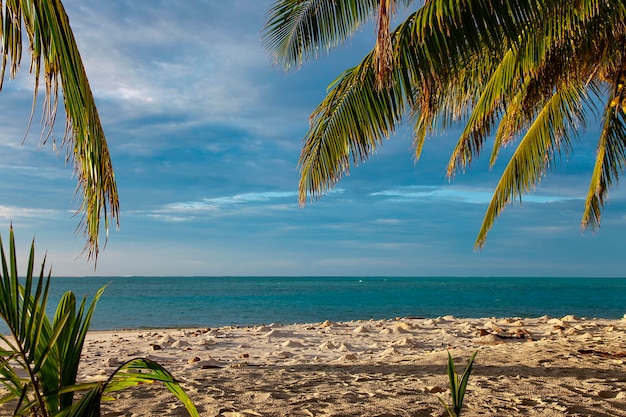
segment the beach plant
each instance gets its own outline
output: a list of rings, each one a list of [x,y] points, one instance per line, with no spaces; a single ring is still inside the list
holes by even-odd
[[[13,416],[72,417],[100,417],[100,405],[103,400],[113,399],[111,393],[141,384],[161,382],[182,402],[191,416],[199,416],[194,405],[177,380],[165,369],[156,362],[143,358],[132,359],[122,365],[105,381],[78,383],[77,376],[82,350],[96,305],[104,291],[104,287],[97,292],[88,306],[85,296],[79,304],[71,290],[62,295],[52,321],[47,314],[50,274],[45,275],[45,256],[40,271],[36,276],[34,261],[34,241],[31,245],[26,275],[19,279],[13,227],[10,231],[8,259],[0,236],[1,275],[0,280],[0,316],[8,328],[8,334],[0,335],[0,406],[12,410]]]
[[[371,20],[375,20],[377,27],[373,49],[355,66],[338,75],[310,117],[299,160],[299,199],[301,205],[328,192],[355,166],[367,160],[402,123],[412,126],[415,160],[420,158],[426,139],[450,127],[460,128],[460,135],[447,164],[448,178],[464,171],[493,142],[489,165],[494,166],[503,148],[516,144],[498,181],[475,242],[476,249],[483,247],[490,229],[505,207],[533,190],[548,171],[572,151],[575,141],[592,121],[595,135],[585,135],[584,140],[597,136],[595,160],[581,219],[581,229],[597,230],[609,189],[616,185],[626,163],[626,5],[623,0],[344,0],[276,0],[270,8],[262,36],[264,44],[276,64],[287,70],[299,68],[305,61],[316,58],[341,45]],[[400,10],[406,18],[393,29],[391,25]]]
[[[461,377],[456,373],[454,361],[450,353],[448,351],[448,356],[447,373],[448,373],[452,404],[447,404],[444,400],[439,397],[438,398],[448,413],[449,417],[460,417],[467,386],[471,373],[474,360],[478,352],[476,352],[471,356]]]

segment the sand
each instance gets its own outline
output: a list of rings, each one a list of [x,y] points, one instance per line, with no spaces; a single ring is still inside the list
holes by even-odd
[[[448,316],[435,319],[407,318],[374,321],[233,327],[202,329],[142,330],[92,332],[88,335],[80,372],[80,380],[103,379],[122,362],[135,357],[146,357],[161,363],[182,382],[202,416],[446,416],[438,397],[449,403],[446,368],[448,350],[453,355],[460,373],[473,352],[478,351],[465,402],[464,416],[626,416],[626,320],[583,319],[572,316],[553,318],[462,319]],[[187,416],[184,408],[163,386],[151,385],[123,391],[118,400],[105,404],[103,416]]]

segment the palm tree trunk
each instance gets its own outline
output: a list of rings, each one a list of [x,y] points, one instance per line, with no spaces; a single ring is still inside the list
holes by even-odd
[[[378,16],[378,22],[376,46],[376,57],[375,61],[377,78],[377,88],[380,90],[387,87],[390,80],[389,73],[393,66],[393,55],[390,30],[390,19],[395,9],[395,0],[380,0]]]

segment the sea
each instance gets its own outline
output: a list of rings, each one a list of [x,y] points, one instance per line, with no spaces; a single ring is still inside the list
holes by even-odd
[[[581,317],[618,319],[626,315],[626,278],[453,277],[180,277],[51,277],[50,315],[64,291],[71,290],[80,298],[86,295],[88,303],[100,287],[107,286],[97,306],[91,325],[92,330],[146,329],[153,328],[208,328],[224,326],[253,326],[272,323],[283,324],[380,319],[392,319],[398,317],[432,318],[449,315],[467,318],[494,317],[560,317],[571,314]]]

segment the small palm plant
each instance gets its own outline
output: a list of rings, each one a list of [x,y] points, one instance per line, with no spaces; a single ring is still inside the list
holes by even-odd
[[[18,278],[17,263],[13,230],[11,227],[8,261],[0,238],[1,275],[0,280],[0,316],[7,325],[10,335],[0,335],[0,389],[0,405],[12,410],[13,416],[70,417],[100,417],[100,404],[113,392],[143,383],[162,382],[185,406],[191,416],[199,416],[195,407],[180,385],[167,370],[151,360],[140,358],[131,360],[120,366],[107,381],[77,384],[77,372],[83,346],[96,304],[105,288],[99,290],[87,308],[85,296],[78,306],[76,298],[70,290],[62,296],[52,322],[46,313],[50,275],[44,276],[45,257],[38,277],[34,277],[34,241],[31,245],[27,271],[22,284]],[[75,401],[75,394],[81,392],[81,397]]]
[[[471,356],[460,380],[459,381],[459,376],[456,372],[454,362],[449,352],[448,353],[448,362],[447,369],[449,378],[451,395],[452,399],[452,404],[448,404],[438,397],[439,400],[443,405],[447,411],[450,417],[460,417],[463,404],[464,397],[471,372],[474,360],[478,352],[476,352]]]

